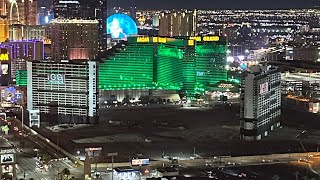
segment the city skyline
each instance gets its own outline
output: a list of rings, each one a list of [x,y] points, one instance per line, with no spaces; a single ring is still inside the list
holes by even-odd
[[[240,1],[228,0],[221,1],[213,0],[198,0],[197,3],[193,3],[193,0],[178,0],[172,1],[168,0],[158,1],[136,0],[134,1],[138,9],[179,9],[183,8],[190,9],[279,9],[302,8],[311,8],[320,5],[320,1],[316,0],[283,0],[279,1],[275,0],[262,1],[252,0],[244,0]],[[115,6],[119,6],[124,8],[128,8],[132,4],[132,0],[123,0],[121,1],[109,0],[109,5],[113,7]],[[39,0],[39,6],[48,6],[51,2],[51,0]]]

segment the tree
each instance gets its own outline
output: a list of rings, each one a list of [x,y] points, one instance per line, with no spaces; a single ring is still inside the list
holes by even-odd
[[[63,169],[60,173],[61,179],[70,179],[67,177],[69,177],[71,173],[70,174],[70,170],[67,168]]]

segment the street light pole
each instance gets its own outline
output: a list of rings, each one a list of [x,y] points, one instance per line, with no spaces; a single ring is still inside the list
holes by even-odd
[[[23,130],[24,126],[24,110],[22,105],[20,106],[21,110],[21,117],[22,115],[21,120],[21,126]]]

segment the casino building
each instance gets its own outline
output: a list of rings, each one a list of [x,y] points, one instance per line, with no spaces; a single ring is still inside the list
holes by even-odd
[[[277,67],[270,66],[251,66],[250,71],[245,78],[245,87],[243,90],[241,97],[240,120],[240,138],[244,140],[259,140],[264,137],[269,135],[271,131],[279,127],[280,127],[281,105],[281,74]]]
[[[161,90],[174,91],[191,98],[204,93],[208,87],[212,86],[220,81],[227,80],[227,72],[225,68],[226,64],[226,40],[222,37],[215,36],[201,37],[184,37],[174,38],[141,36],[143,37],[128,37],[127,43],[118,51],[112,56],[100,63],[99,70],[99,89],[102,93],[121,101],[126,95],[131,98],[139,99],[141,95],[150,95],[154,92]]]
[[[97,98],[98,94],[97,87],[97,62],[93,61],[62,61],[58,62],[38,61],[31,61],[27,62],[27,82],[28,96],[27,107],[29,111],[36,110],[40,110],[40,114],[41,120],[49,120],[50,123],[95,123],[97,120]]]

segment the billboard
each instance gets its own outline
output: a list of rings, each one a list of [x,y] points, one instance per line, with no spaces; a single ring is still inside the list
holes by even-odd
[[[48,84],[64,84],[65,82],[65,76],[64,74],[56,73],[50,73],[52,74],[48,74],[47,79],[48,77]]]
[[[1,154],[0,156],[1,160],[1,164],[10,164],[15,162],[14,155],[15,154]]]
[[[133,35],[137,35],[138,33],[137,25],[136,24],[133,19],[129,16],[124,14],[114,14],[107,18],[107,34],[111,34],[111,37],[114,39],[126,39],[128,36]]]
[[[96,148],[85,148],[85,152],[86,152],[88,156],[93,156],[97,157],[101,155],[102,147],[98,147]]]
[[[136,166],[149,165],[150,164],[150,160],[148,159],[132,159],[131,164],[133,165],[131,166]]]
[[[9,54],[7,49],[3,48],[0,48],[0,61],[9,61],[10,57],[9,59]]]
[[[38,126],[36,127],[40,128],[40,110],[29,110],[29,116],[30,122],[29,127]]]
[[[268,82],[263,82],[265,83],[260,84],[260,94],[264,94],[268,92],[269,90],[269,86]]]

